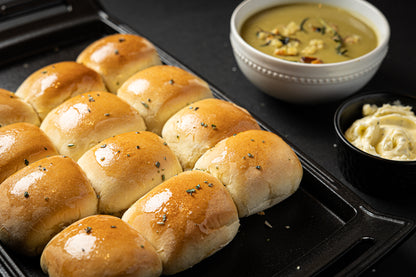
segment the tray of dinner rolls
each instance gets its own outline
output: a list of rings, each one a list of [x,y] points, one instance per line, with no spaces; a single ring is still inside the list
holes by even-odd
[[[13,32],[7,32],[8,39],[0,48],[0,88],[0,275],[6,276],[266,276],[355,275],[365,270],[403,240],[413,230],[414,222],[375,212],[361,199],[300,151],[297,147],[244,108],[230,101],[227,96],[173,57],[134,30],[111,18],[89,1],[70,1],[58,17],[49,21],[64,20],[59,25],[17,28],[22,35],[13,40]]]

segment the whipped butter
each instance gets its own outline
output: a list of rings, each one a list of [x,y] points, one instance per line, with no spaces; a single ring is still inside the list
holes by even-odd
[[[355,121],[345,134],[346,138],[354,145],[360,149],[370,154],[393,160],[401,160],[403,161],[416,160],[416,117],[410,106],[404,106],[396,101],[393,105],[385,104],[380,108],[375,105],[365,104],[362,110],[363,114],[363,118]]]

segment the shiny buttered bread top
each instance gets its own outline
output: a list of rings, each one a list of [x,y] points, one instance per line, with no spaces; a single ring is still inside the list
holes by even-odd
[[[98,73],[83,65],[72,61],[64,61],[43,67],[26,78],[16,91],[16,95],[24,99],[27,103],[31,104],[38,114],[42,121],[50,111],[65,101],[81,93],[92,91],[107,91],[102,78]]]
[[[75,160],[77,160],[89,149],[101,141],[112,136],[131,131],[141,131],[147,129],[143,119],[137,110],[112,93],[101,91],[82,93],[66,101],[50,112],[42,123],[40,127],[50,138],[60,153],[69,156]]]
[[[102,76],[109,91],[116,93],[119,87],[131,76],[137,72],[148,67],[161,64],[161,61],[154,45],[144,37],[130,34],[116,34],[104,37],[94,42],[81,52],[77,58],[76,61],[96,71]]]
[[[196,101],[213,97],[212,93],[207,83],[198,77],[178,67],[168,65],[152,66],[140,71],[128,79],[118,90],[117,95],[137,109],[144,118],[149,131],[153,132],[160,135],[163,127],[167,120],[182,108]]]
[[[0,127],[15,123],[25,122],[33,124],[39,126],[40,122],[39,118],[37,114],[31,105],[12,92],[4,89],[0,89]]]

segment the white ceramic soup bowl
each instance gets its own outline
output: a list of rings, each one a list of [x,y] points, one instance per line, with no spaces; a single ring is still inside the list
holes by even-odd
[[[372,5],[362,0],[245,0],[234,11],[231,18],[230,37],[234,55],[238,65],[243,74],[260,90],[276,98],[287,102],[309,104],[332,101],[344,98],[360,90],[375,74],[387,53],[390,34],[390,28],[388,22],[382,13]],[[364,55],[344,62],[321,64],[310,64],[287,61],[261,52],[250,45],[240,36],[240,30],[243,24],[249,17],[258,12],[278,5],[303,2],[311,3],[315,2],[339,7],[349,12],[366,23],[375,31],[378,41],[376,48]]]

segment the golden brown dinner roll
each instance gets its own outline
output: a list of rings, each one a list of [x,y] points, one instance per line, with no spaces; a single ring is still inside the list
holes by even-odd
[[[159,276],[162,271],[162,264],[152,245],[147,241],[133,228],[119,218],[107,215],[93,215],[80,220],[74,223],[55,236],[48,244],[43,251],[41,258],[41,269],[51,277],[73,277],[77,276],[88,277],[100,277],[133,276],[142,277]]]
[[[166,141],[170,147],[178,157],[184,169],[192,169],[196,161],[202,154],[221,140],[234,134],[251,129],[260,129],[259,125],[253,117],[244,109],[236,105],[226,101],[218,99],[205,99],[196,102],[182,109],[170,118],[166,123],[162,131],[162,136]]]
[[[103,141],[89,150],[79,159],[78,163],[86,173],[99,197],[99,212],[107,214],[120,215],[138,199],[154,187],[159,184],[182,171],[179,161],[172,151],[160,137],[151,132],[144,131],[142,132],[131,132],[118,135],[107,139]]]
[[[74,97],[66,101],[49,113],[41,125],[41,129],[49,136],[60,153],[71,157],[77,161],[87,150],[101,141],[112,136],[123,133],[133,131],[141,131],[147,129],[143,119],[135,109],[115,95],[108,92],[89,92]]]
[[[156,187],[136,202],[125,212],[122,219],[133,226],[137,230],[154,246],[162,261],[164,274],[173,274],[191,267],[207,257],[213,254],[229,243],[237,233],[239,226],[237,210],[229,193],[218,179],[201,171],[187,171],[175,176]]]
[[[28,255],[38,255],[51,238],[66,226],[83,217],[97,213],[97,197],[90,183],[82,170],[70,157],[52,156],[35,162],[20,170],[5,180],[0,186],[0,241],[15,251]]]
[[[111,92],[116,93],[118,88],[131,76],[135,73],[150,66],[162,64],[154,45],[146,39],[140,36],[131,34],[114,34],[102,38],[94,42],[81,52],[76,61],[81,63],[101,74],[107,87]]]
[[[8,177],[20,169],[38,160],[48,156],[57,155],[58,153],[50,140],[47,136],[38,126],[28,123],[21,122],[23,123],[16,123],[0,128],[0,184]]]
[[[148,68],[138,72],[126,81],[117,92],[118,96],[130,104],[138,110],[144,119],[149,131],[155,132],[160,135],[163,126],[168,119],[175,113],[184,107],[196,101],[206,98],[212,98],[212,93],[207,83],[198,77],[178,67],[167,65],[160,65]]]
[[[298,158],[292,149],[280,137],[273,133],[261,130],[249,130],[227,138],[223,140],[202,155],[195,165],[195,169],[204,170],[216,177],[224,184],[231,194],[239,212],[240,217],[248,216],[269,208],[285,199],[294,193],[297,189],[302,178],[303,172],[301,164]]]
[[[39,118],[33,107],[24,101],[13,93],[7,90],[0,88],[0,127],[8,125],[14,123],[23,122],[27,122],[39,126],[40,122]]]
[[[27,102],[32,105],[37,112],[41,120],[45,118],[48,112],[66,100],[78,94],[90,91],[106,91],[104,83],[101,77],[98,73],[83,65],[72,61],[65,61],[46,66],[38,70],[27,77],[17,90],[15,94]]]

